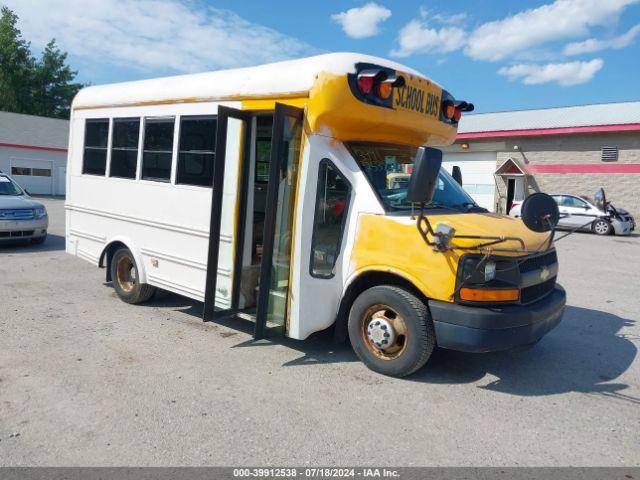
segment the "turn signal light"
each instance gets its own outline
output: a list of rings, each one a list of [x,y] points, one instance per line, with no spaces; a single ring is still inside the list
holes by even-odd
[[[475,302],[498,302],[517,301],[519,298],[519,289],[480,289],[464,287],[460,291],[459,295],[461,300]]]
[[[399,88],[405,85],[405,77],[392,72],[387,69],[377,68],[361,70],[357,75],[357,87],[360,92],[365,95],[369,95],[373,92],[375,96],[382,100],[388,100],[391,96],[394,88]]]
[[[383,82],[378,85],[377,90],[377,94],[380,98],[385,99],[389,98],[391,95],[393,87],[392,83],[388,82]]]
[[[458,123],[460,120],[463,112],[470,112],[474,110],[474,105],[468,102],[464,101],[455,101],[448,92],[444,92],[443,95],[445,97],[442,102],[441,110],[442,112],[442,116],[448,120],[454,123]]]
[[[452,104],[454,103],[446,103],[442,106],[444,107],[443,109],[445,118],[450,119],[452,119],[454,115],[456,110],[454,105]]]

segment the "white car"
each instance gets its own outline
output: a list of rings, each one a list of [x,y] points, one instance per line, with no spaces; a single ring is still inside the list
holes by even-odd
[[[614,233],[618,235],[629,235],[635,228],[635,220],[625,209],[617,209],[608,202],[603,210],[599,208],[587,197],[569,194],[553,194],[552,196],[558,205],[560,213],[560,218],[557,228],[575,230],[589,230],[599,235],[608,235]],[[522,201],[514,201],[508,215],[515,217],[520,217]]]

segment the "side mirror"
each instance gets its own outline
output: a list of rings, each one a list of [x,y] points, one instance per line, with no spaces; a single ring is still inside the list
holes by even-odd
[[[606,196],[603,188],[602,187],[597,190],[597,191],[594,197],[596,207],[601,211],[605,211],[605,208],[607,204],[606,200]]]
[[[461,187],[463,183],[463,182],[461,170],[459,166],[453,166],[452,171],[452,176]]]
[[[429,204],[433,198],[442,162],[442,151],[428,147],[420,147],[415,158],[412,173],[409,181],[406,198],[409,202]]]
[[[521,218],[525,225],[531,230],[535,232],[546,232],[555,228],[559,219],[559,211],[558,206],[552,197],[544,193],[534,193],[526,198],[523,203],[521,209]]]

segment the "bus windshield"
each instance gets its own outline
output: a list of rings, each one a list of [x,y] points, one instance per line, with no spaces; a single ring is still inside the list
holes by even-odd
[[[391,212],[409,212],[416,207],[406,200],[407,188],[417,150],[417,147],[366,142],[352,142],[347,145],[358,164],[363,171],[382,202],[386,211]],[[441,169],[433,200],[426,208],[453,210],[460,212],[482,212],[487,211],[478,206],[474,201],[445,170]]]

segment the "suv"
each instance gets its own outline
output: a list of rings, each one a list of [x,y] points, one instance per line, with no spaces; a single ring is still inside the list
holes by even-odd
[[[0,173],[0,242],[11,240],[29,240],[34,243],[39,244],[44,242],[47,236],[48,220],[47,211],[43,204],[35,200],[8,175]]]
[[[625,209],[617,209],[607,202],[605,211],[598,208],[588,197],[568,194],[553,194],[552,196],[558,205],[560,214],[558,228],[574,230],[589,230],[599,235],[608,235],[614,233],[618,235],[629,235],[635,228],[635,220]],[[520,216],[522,201],[515,201],[512,205],[508,215],[516,217]]]

